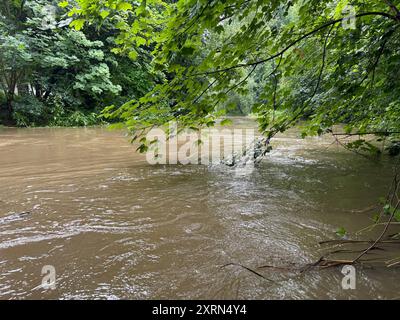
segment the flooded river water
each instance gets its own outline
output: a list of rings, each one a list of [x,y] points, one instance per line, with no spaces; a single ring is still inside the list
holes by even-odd
[[[385,158],[376,163],[332,145],[331,137],[300,139],[295,130],[274,139],[274,149],[256,170],[244,176],[227,167],[196,165],[148,165],[144,155],[138,154],[123,133],[102,128],[26,129],[0,128],[0,299],[7,299],[241,299],[347,299],[352,298],[395,299],[400,297],[400,269],[389,269],[382,266],[357,268],[356,290],[342,290],[341,283],[343,276],[338,268],[295,275],[276,270],[256,269],[265,276],[276,281],[271,282],[235,265],[220,267],[229,263],[241,264],[254,269],[265,264],[281,266],[300,265],[315,261],[324,251],[317,242],[328,239],[338,239],[334,232],[340,227],[345,227],[351,235],[369,224],[371,213],[359,213],[363,209],[375,204],[378,198],[385,195],[391,181],[393,162]],[[47,265],[55,266],[57,287],[52,291],[41,288],[42,268]]]

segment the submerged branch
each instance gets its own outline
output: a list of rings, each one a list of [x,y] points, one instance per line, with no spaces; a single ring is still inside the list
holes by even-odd
[[[261,274],[254,270],[250,268],[240,264],[234,263],[229,263],[222,266],[220,267],[223,268],[230,266],[237,266],[242,268],[268,281],[275,283],[276,282],[272,280],[267,278]]]

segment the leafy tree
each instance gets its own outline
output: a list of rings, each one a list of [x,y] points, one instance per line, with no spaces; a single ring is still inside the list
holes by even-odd
[[[32,61],[32,57],[29,51],[27,51],[27,46],[26,39],[24,36],[0,35],[0,59],[1,87],[5,95],[5,100],[6,112],[9,112],[7,117],[9,121],[13,110],[13,104],[17,87],[26,74],[26,71]]]
[[[124,26],[117,43],[124,50],[128,50],[132,44],[143,45],[136,40],[143,36],[147,41],[142,44],[155,46],[153,65],[169,75],[164,83],[155,87],[152,92],[121,107],[106,109],[106,115],[123,120],[130,129],[135,130],[163,124],[171,120],[179,120],[182,126],[198,126],[214,124],[215,118],[225,113],[233,93],[246,96],[249,91],[248,81],[260,68],[264,69],[257,96],[250,109],[258,115],[261,130],[269,138],[295,124],[299,119],[306,118],[310,122],[303,134],[321,134],[329,131],[334,124],[347,123],[346,131],[361,134],[371,132],[392,135],[399,130],[399,70],[400,61],[398,51],[400,13],[398,5],[389,1],[356,0],[351,2],[344,0],[335,1],[227,0],[220,1],[206,0],[194,0],[171,2],[157,0],[133,2],[114,0],[105,1],[79,0],[79,7],[70,12],[82,23],[119,18]],[[209,34],[223,36],[218,46],[213,46]],[[233,23],[239,26],[234,33],[223,34]],[[133,22],[127,27],[127,16],[134,16]],[[158,18],[160,12],[167,17],[167,21]],[[111,12],[109,16],[101,13],[105,10]],[[156,28],[161,25],[162,31]]]
[[[8,113],[8,120],[9,122],[12,111],[12,106],[15,96],[15,92],[20,79],[24,77],[25,71],[30,61],[31,63],[31,56],[27,49],[27,40],[23,35],[16,33],[20,28],[19,20],[24,18],[23,1],[5,1],[0,4],[0,78],[0,87],[3,92],[5,100],[6,113]]]
[[[154,79],[146,59],[139,63],[121,55],[115,47],[115,42],[119,34],[114,26],[106,23],[95,29],[88,26],[77,28],[77,22],[68,17],[67,11],[59,1],[34,0],[28,1],[16,1],[6,0],[0,7],[0,82],[0,107],[7,123],[15,123],[22,126],[31,125],[84,125],[99,122],[96,114],[108,104],[122,103],[145,94],[151,89]],[[144,51],[139,54],[145,56]],[[70,28],[70,24],[75,28]]]

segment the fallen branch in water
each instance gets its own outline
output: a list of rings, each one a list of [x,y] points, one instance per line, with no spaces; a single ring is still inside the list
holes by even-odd
[[[327,241],[323,241],[319,242],[320,245],[329,244],[356,244],[369,243],[373,243],[376,241],[372,240],[325,240]],[[400,241],[398,240],[382,240],[384,241],[380,241],[380,243],[393,243],[400,244]]]
[[[222,266],[221,265],[221,269],[230,266],[237,266],[242,268],[266,280],[271,282],[276,283],[276,282],[268,278],[267,278],[261,274],[254,270],[250,268],[240,264],[234,263],[229,263]]]
[[[291,267],[283,266],[265,265],[263,265],[256,268],[258,269],[274,269],[284,271],[298,271],[299,269],[299,267],[296,267],[294,263],[290,264],[292,265]]]
[[[382,239],[386,233],[388,229],[394,218],[396,212],[399,207],[400,203],[400,201],[399,201],[396,206],[387,223],[386,224],[384,229],[380,235],[373,244],[369,247],[365,249],[365,251],[355,258],[353,263],[357,262],[362,256],[366,254],[376,246]]]
[[[329,240],[320,242],[320,244],[345,244],[366,243],[370,244],[368,247],[357,252],[359,253],[354,259],[344,260],[327,259],[327,257],[339,252],[343,252],[343,250],[338,250],[329,252],[322,257],[315,263],[310,265],[312,266],[329,267],[347,264],[352,265],[360,262],[363,257],[373,250],[381,249],[377,244],[386,244],[390,243],[395,244],[400,244],[400,240],[383,240],[390,226],[400,224],[394,221],[400,207],[400,201],[398,193],[400,189],[400,178],[399,167],[397,167],[394,176],[392,183],[386,198],[385,204],[381,212],[375,225],[383,225],[384,229],[375,240]],[[383,223],[379,222],[385,213],[390,213],[389,219]],[[387,266],[392,266],[400,264],[400,261],[391,263]]]
[[[381,263],[385,263],[387,267],[392,267],[400,265],[400,257],[386,261],[382,258],[377,258],[365,259],[365,256],[372,251],[386,251],[383,245],[394,244],[400,244],[400,239],[390,239],[392,237],[400,234],[390,235],[388,240],[384,238],[391,225],[399,225],[400,222],[394,222],[397,213],[400,207],[400,198],[398,194],[400,187],[400,165],[396,171],[390,188],[385,201],[385,205],[383,208],[378,220],[374,226],[380,225],[385,227],[375,240],[353,240],[349,239],[329,240],[319,242],[320,245],[334,245],[363,244],[369,244],[366,248],[360,250],[339,248],[326,253],[315,262],[300,266],[292,263],[287,266],[264,265],[257,267],[258,270],[263,269],[271,269],[279,271],[297,272],[298,276],[308,271],[316,269],[326,269],[345,265]],[[264,279],[276,284],[279,282],[271,280],[255,270],[243,265],[235,263],[229,263],[221,267],[222,268],[229,266],[238,266]],[[330,258],[333,254],[357,254],[355,258],[349,259],[338,259]],[[390,214],[389,219],[385,222],[379,222],[387,211],[389,207]],[[291,279],[294,277],[288,277]]]
[[[370,225],[356,232],[357,235],[363,233],[365,231],[370,231],[376,227],[379,226],[386,226],[386,223],[376,223],[371,225]],[[400,225],[400,222],[393,222],[392,221],[391,226],[394,225]]]
[[[329,255],[331,255],[339,253],[360,253],[364,250],[356,250],[342,249],[339,249],[329,252]],[[378,250],[385,251],[385,249],[380,247],[376,247],[370,250]]]

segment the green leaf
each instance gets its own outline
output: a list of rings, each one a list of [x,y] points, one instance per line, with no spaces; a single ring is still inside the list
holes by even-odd
[[[378,200],[380,204],[384,205],[386,202],[386,198],[384,197],[380,197]]]
[[[232,125],[233,123],[231,119],[225,119],[221,121],[220,124],[222,126]]]
[[[142,144],[135,150],[138,151],[141,153],[144,153],[148,151],[148,149],[149,149],[147,145],[143,144]]]
[[[132,10],[133,8],[131,4],[126,2],[122,2],[117,5],[117,10],[124,11]]]
[[[110,14],[110,12],[106,10],[104,10],[100,12],[100,16],[104,19],[108,17]]]
[[[69,4],[68,1],[63,1],[59,3],[58,2],[58,6],[62,8],[66,8]]]
[[[192,55],[194,53],[195,49],[196,48],[190,47],[186,46],[188,47],[183,47],[181,51],[182,54],[185,55]]]
[[[207,121],[206,124],[207,127],[213,127],[215,125],[215,121],[211,120],[212,121]]]
[[[381,214],[377,213],[372,217],[372,219],[375,224],[379,222],[380,220],[380,215]]]
[[[78,20],[74,20],[70,23],[70,27],[73,27],[75,30],[80,31],[83,27],[86,21],[85,19],[76,19]]]
[[[342,13],[344,9],[347,5],[349,1],[347,0],[340,0],[336,7],[334,17],[336,19],[342,17],[343,14]]]
[[[145,45],[146,43],[146,39],[145,39],[141,37],[136,37],[136,44],[139,46]]]
[[[136,60],[138,56],[138,55],[137,51],[130,51],[128,55],[131,60]]]
[[[343,238],[344,237],[347,235],[347,232],[345,228],[341,227],[336,231],[336,233],[337,235]]]
[[[394,215],[394,219],[398,222],[400,222],[400,210],[396,210],[396,211]]]

